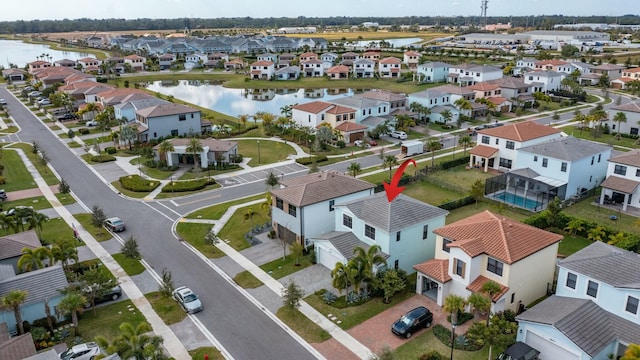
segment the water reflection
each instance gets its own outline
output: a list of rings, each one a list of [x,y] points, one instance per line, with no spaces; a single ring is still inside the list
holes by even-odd
[[[269,89],[252,88],[244,89],[229,89],[217,84],[211,84],[206,81],[194,80],[182,80],[178,81],[157,81],[146,84],[148,89],[166,95],[170,95],[175,98],[233,116],[237,116],[241,114],[254,114],[258,112],[268,112],[274,114],[280,114],[283,107],[289,105],[305,103],[318,100],[327,101],[367,91],[369,89],[291,89],[287,88]]]
[[[14,40],[0,40],[0,64],[6,68],[8,68],[10,63],[16,65],[21,68],[25,66],[27,63],[39,60],[38,58],[43,55],[47,55],[44,60],[53,62],[64,59],[77,60],[88,56],[95,57],[86,53],[54,50],[47,45],[41,44],[30,44]]]

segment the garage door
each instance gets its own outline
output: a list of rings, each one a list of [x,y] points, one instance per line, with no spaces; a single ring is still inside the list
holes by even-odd
[[[539,359],[542,360],[578,360],[579,356],[553,343],[530,331],[527,331],[525,339],[525,343],[537,350],[540,351]]]
[[[336,263],[341,261],[341,259],[337,256],[332,253],[327,249],[323,247],[318,247],[317,258],[318,256],[317,262],[322,265],[331,270],[335,268]]]

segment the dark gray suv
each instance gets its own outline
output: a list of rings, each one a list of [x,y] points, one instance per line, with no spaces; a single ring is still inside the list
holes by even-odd
[[[414,332],[422,328],[426,328],[430,327],[433,321],[433,314],[426,307],[420,306],[409,311],[393,324],[391,329],[394,334],[408,338],[410,338]]]

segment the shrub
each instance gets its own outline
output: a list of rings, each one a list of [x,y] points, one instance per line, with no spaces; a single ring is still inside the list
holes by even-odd
[[[215,180],[211,178],[205,178],[201,179],[198,179],[186,181],[177,181],[171,182],[166,185],[162,188],[162,192],[166,193],[177,192],[197,191],[205,188],[206,186],[216,184]]]
[[[68,138],[72,139],[73,138],[75,137],[75,132],[71,129],[69,129],[67,133]]]
[[[120,183],[125,189],[136,192],[148,192],[152,191],[161,184],[157,181],[152,181],[145,179],[138,175],[128,175],[122,177],[119,179]]]
[[[342,149],[346,147],[346,143],[342,140],[340,140],[337,142],[337,146]]]
[[[90,160],[93,162],[101,163],[115,161],[116,159],[114,156],[110,155],[98,155],[96,156],[92,156]]]
[[[230,155],[230,162],[235,163],[241,163],[243,160],[243,155],[239,154],[233,155],[234,154]]]
[[[6,180],[4,176],[0,176],[0,184],[6,184]]]
[[[314,161],[317,163],[321,162],[326,161],[328,160],[327,156],[323,155],[315,155],[317,156],[312,156],[300,158],[296,159],[296,162],[302,165],[309,165],[313,163]]]
[[[462,198],[450,201],[439,205],[438,207],[439,207],[446,210],[453,210],[467,205],[474,204],[475,202],[474,198],[470,196],[467,196]]]
[[[90,130],[87,128],[79,128],[78,131],[80,134],[85,135],[90,133]]]
[[[49,324],[46,317],[44,318],[37,319],[33,321],[33,327],[38,327],[47,329],[49,328]],[[54,329],[57,327],[57,323],[56,318],[55,316],[49,316],[49,318]]]
[[[419,359],[420,360],[446,360],[447,358],[446,356],[442,354],[435,350],[433,350],[429,352],[422,355]]]
[[[323,293],[322,298],[325,303],[331,305],[329,304],[333,304],[337,299],[338,298],[337,295],[332,292],[327,290]]]
[[[61,181],[59,185],[59,192],[63,194],[67,194],[70,193],[70,187],[68,183],[63,179],[65,178],[61,178]]]
[[[141,259],[141,257],[138,244],[136,239],[131,236],[126,240],[121,248],[121,251],[124,256],[131,259]]]
[[[462,312],[458,314],[458,324],[456,325],[461,325],[465,323],[465,322],[474,318],[474,315],[470,313],[464,312]],[[451,322],[451,316],[450,313],[447,317],[447,321]]]
[[[115,154],[117,151],[118,150],[114,147],[106,147],[105,150],[106,153],[109,154]]]

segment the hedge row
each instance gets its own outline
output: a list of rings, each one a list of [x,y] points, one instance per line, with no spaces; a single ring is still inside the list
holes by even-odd
[[[216,184],[215,180],[211,178],[205,179],[199,179],[184,181],[177,181],[171,182],[164,186],[161,191],[165,193],[195,191],[200,190],[206,187],[206,186]]]
[[[114,161],[117,159],[113,156],[109,155],[97,155],[91,157],[91,162],[101,163]]]
[[[316,156],[312,156],[300,158],[296,159],[296,162],[302,165],[309,165],[313,163],[314,161],[317,163],[323,162],[328,160],[327,156],[323,155],[314,155]]]
[[[152,191],[160,185],[160,181],[153,181],[143,178],[139,175],[127,175],[129,176],[124,176],[119,179],[120,183],[122,187],[128,190],[136,192],[148,192]]]

